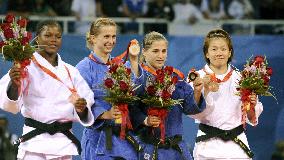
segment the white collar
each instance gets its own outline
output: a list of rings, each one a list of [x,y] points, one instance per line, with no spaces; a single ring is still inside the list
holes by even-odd
[[[207,63],[204,68],[206,72],[208,72],[210,74],[214,73],[211,69]],[[226,75],[230,72],[232,67],[230,66],[232,65],[228,64],[228,68],[226,72],[227,73],[225,73],[221,75],[216,75],[219,76]]]

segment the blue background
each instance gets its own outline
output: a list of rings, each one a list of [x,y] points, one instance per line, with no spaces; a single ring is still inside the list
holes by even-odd
[[[247,127],[248,140],[251,148],[255,153],[255,160],[266,160],[270,159],[271,155],[275,148],[274,147],[275,142],[279,140],[284,140],[284,115],[283,102],[284,96],[283,92],[284,86],[282,81],[284,72],[284,36],[233,36],[232,39],[235,53],[232,64],[241,70],[247,59],[253,55],[264,55],[267,57],[269,64],[273,69],[274,73],[271,80],[271,86],[273,86],[273,91],[276,96],[278,101],[276,101],[271,97],[262,97],[260,98],[264,106],[264,110],[259,120],[259,125],[256,127]],[[175,67],[186,73],[193,67],[197,69],[201,69],[205,63],[202,50],[203,42],[203,37],[195,36],[191,36],[179,37],[172,36],[168,37],[169,42],[169,47],[167,64]],[[89,52],[85,46],[85,37],[81,36],[67,35],[63,35],[63,45],[60,54],[65,62],[75,65],[84,57],[88,56]],[[190,148],[192,150],[194,146],[194,141],[197,130],[197,126],[192,119],[184,116],[184,134]],[[9,119],[9,131],[20,136],[22,132],[23,118],[20,114],[14,115],[0,110],[0,114],[4,114]],[[112,54],[117,55],[123,52],[126,48],[129,41],[135,37],[140,43],[143,37],[136,35],[122,35],[117,38],[117,44]],[[11,65],[9,62],[0,61],[0,78],[7,72]],[[76,123],[74,126],[74,132],[79,139],[81,139],[83,127]]]

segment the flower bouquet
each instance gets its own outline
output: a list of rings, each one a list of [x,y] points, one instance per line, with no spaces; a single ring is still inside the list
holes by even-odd
[[[260,96],[272,96],[275,98],[270,92],[271,88],[269,85],[270,78],[273,72],[272,68],[268,67],[268,63],[266,59],[266,57],[261,56],[257,56],[252,59],[253,60],[249,59],[244,67],[244,71],[241,71],[241,76],[242,76],[238,83],[238,94],[241,98],[242,104],[242,121],[244,128],[246,123],[247,113],[248,111],[252,110],[253,115],[251,121],[254,125],[256,122],[256,117],[254,107],[256,106],[253,106],[250,100],[250,96],[253,93]]]
[[[178,77],[177,76],[173,76],[173,67],[169,66],[166,66],[165,68],[157,70],[154,76],[149,76],[146,82],[146,86],[145,88],[146,92],[145,96],[142,100],[142,102],[148,106],[150,106],[147,112],[148,116],[156,116],[160,118],[161,122],[159,126],[161,131],[161,142],[164,142],[165,136],[165,119],[167,116],[168,112],[171,108],[173,106],[179,104],[181,104],[182,99],[176,100],[175,100],[171,98],[172,94],[175,89],[175,85],[178,81]]]
[[[22,90],[21,87],[24,79],[27,78],[27,71],[26,66],[30,65],[31,58],[34,52],[35,48],[29,44],[30,40],[31,40],[32,36],[31,32],[26,32],[27,20],[20,17],[17,21],[13,14],[8,14],[5,18],[4,22],[1,23],[0,31],[0,35],[2,40],[0,42],[1,53],[3,56],[4,60],[14,62],[21,70],[21,81],[17,82],[17,84],[19,88],[19,92],[20,94]]]
[[[107,94],[105,98],[104,97],[105,100],[113,105],[118,106],[119,109],[122,115],[122,119],[117,119],[116,118],[115,123],[120,123],[121,125],[121,129],[120,136],[123,140],[125,137],[125,132],[126,128],[128,129],[132,129],[132,126],[129,118],[128,111],[128,104],[132,103],[140,99],[136,96],[135,96],[134,92],[139,86],[138,87],[132,82],[131,77],[131,69],[126,67],[121,61],[115,60],[117,61],[112,61],[114,62],[110,64],[109,72],[108,70],[106,78],[104,81],[104,87],[106,88]]]

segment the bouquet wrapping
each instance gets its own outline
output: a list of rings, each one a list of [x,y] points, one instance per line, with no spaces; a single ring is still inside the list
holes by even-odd
[[[176,100],[171,98],[172,94],[175,89],[175,85],[178,81],[178,77],[173,75],[173,67],[169,66],[167,66],[162,69],[158,69],[153,76],[149,76],[146,82],[146,84],[145,88],[146,92],[145,97],[141,101],[149,107],[147,112],[148,116],[156,116],[160,118],[161,120],[159,127],[161,131],[161,142],[164,143],[165,137],[165,120],[171,107],[178,104],[181,104],[181,99]]]
[[[111,104],[118,107],[121,113],[122,118],[120,119],[116,119],[115,122],[121,124],[121,127],[120,138],[125,139],[125,133],[126,129],[132,129],[132,127],[129,116],[128,104],[132,103],[140,99],[136,96],[134,91],[138,88],[132,81],[131,78],[131,69],[126,67],[122,61],[122,58],[128,54],[128,53],[122,53],[123,56],[114,58],[112,62],[112,63],[109,64],[109,70],[107,73],[106,79],[104,81],[104,86],[107,92],[107,96],[103,99]],[[129,48],[132,45],[137,45],[132,42],[131,41],[126,52],[128,52]]]
[[[252,118],[251,120],[252,124],[256,124],[256,120],[255,107],[251,102],[250,95],[255,94],[261,96],[272,96],[275,98],[271,93],[270,91],[272,87],[269,84],[270,79],[272,75],[273,71],[271,67],[268,67],[268,63],[265,56],[256,56],[252,59],[250,58],[247,62],[244,67],[244,70],[240,72],[241,74],[241,79],[239,80],[237,90],[238,90],[238,94],[241,98],[242,106],[241,111],[242,109],[242,121],[244,128],[246,123],[247,113],[248,112],[252,113]]]
[[[27,24],[27,20],[23,18],[19,18],[17,21],[15,16],[11,14],[8,14],[5,18],[5,19],[1,24],[0,31],[0,35],[2,40],[0,42],[1,53],[3,57],[4,60],[13,62],[14,63],[20,68],[21,72],[21,80],[15,83],[18,85],[19,91],[18,89],[19,94],[22,93],[22,88],[24,81],[29,82],[27,71],[26,67],[30,64],[32,56],[34,52],[35,48],[28,43],[32,40],[32,36],[31,32],[27,32],[26,28]]]

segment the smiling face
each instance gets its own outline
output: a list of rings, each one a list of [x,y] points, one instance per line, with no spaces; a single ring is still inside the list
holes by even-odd
[[[216,29],[209,31],[204,40],[203,51],[204,57],[208,65],[212,67],[224,67],[231,62],[234,54],[234,51],[232,41],[230,36],[225,30],[221,29]]]
[[[43,26],[40,31],[37,38],[37,44],[38,44],[40,48],[39,53],[42,55],[52,55],[57,54],[59,49],[60,49],[62,42],[62,34],[61,30],[58,26],[54,25],[45,25],[47,26]]]
[[[99,55],[104,54],[109,54],[112,50],[114,47],[116,43],[116,27],[114,26],[108,25],[110,26],[104,26],[99,29],[99,33],[96,35],[91,35],[91,41],[93,45],[94,48],[93,49],[95,53]]]
[[[145,58],[146,64],[153,68],[153,69],[158,70],[156,69],[160,69],[164,66],[167,56],[167,42],[164,40],[157,40],[159,41],[154,41],[148,49],[143,49],[143,54]]]
[[[226,39],[222,38],[212,38],[209,43],[208,50],[206,54],[206,58],[209,59],[210,63],[209,65],[215,67],[215,68],[219,68],[222,67],[227,66],[228,61],[231,56],[231,52],[227,43]]]

